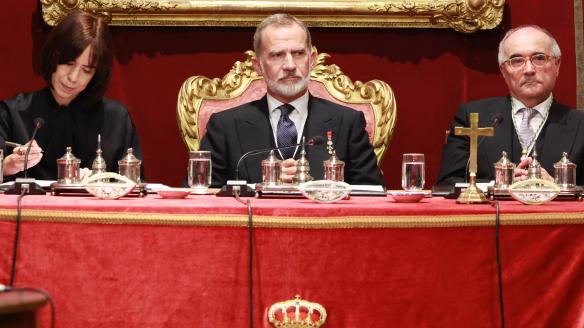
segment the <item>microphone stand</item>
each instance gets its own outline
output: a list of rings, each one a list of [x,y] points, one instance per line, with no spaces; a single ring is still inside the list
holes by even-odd
[[[246,180],[228,180],[226,184],[222,187],[220,191],[215,194],[216,196],[221,197],[236,197],[237,200],[240,197],[251,197],[255,196],[255,192],[252,188],[248,186]]]
[[[274,150],[278,150],[301,146],[310,146],[324,144],[324,138],[320,136],[315,136],[305,143],[299,143],[291,145],[257,150],[252,150],[245,153],[240,157],[236,165],[235,172],[235,180],[228,180],[226,184],[216,195],[222,197],[251,197],[255,196],[255,191],[247,185],[247,180],[239,180],[239,167],[241,163],[246,157],[253,156],[268,152]],[[238,196],[235,195],[237,191]]]
[[[19,195],[23,194],[36,195],[45,195],[46,193],[36,182],[35,178],[28,178],[28,158],[32,145],[32,143],[36,135],[38,130],[44,125],[44,120],[41,118],[37,118],[34,120],[35,126],[32,136],[29,141],[27,147],[25,154],[24,163],[24,178],[16,178],[14,184],[10,188],[5,191],[5,194],[15,194]]]
[[[5,194],[17,194],[19,195],[23,193],[31,195],[45,195],[46,191],[42,189],[42,187],[35,182],[37,181],[33,178],[16,178],[14,184],[10,188],[5,191]]]

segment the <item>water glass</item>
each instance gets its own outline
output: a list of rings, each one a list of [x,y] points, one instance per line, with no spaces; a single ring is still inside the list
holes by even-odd
[[[406,191],[420,191],[424,188],[425,180],[425,163],[424,154],[414,153],[407,153],[403,154],[402,169],[402,188]]]
[[[192,189],[194,193],[199,194],[206,194],[211,183],[212,174],[211,151],[189,151],[188,174],[188,184]]]

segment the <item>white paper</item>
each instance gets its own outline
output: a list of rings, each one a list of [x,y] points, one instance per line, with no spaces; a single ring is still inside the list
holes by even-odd
[[[361,191],[378,192],[383,193],[384,191],[383,186],[379,185],[351,185],[351,190],[354,191]]]
[[[146,189],[149,190],[155,191],[160,190],[169,189],[170,187],[166,185],[158,183],[149,183],[146,185]]]

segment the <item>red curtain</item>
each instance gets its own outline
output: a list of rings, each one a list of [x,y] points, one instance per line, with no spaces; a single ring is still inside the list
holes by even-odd
[[[396,95],[398,111],[396,131],[383,165],[387,183],[392,188],[399,188],[401,154],[405,152],[421,152],[426,154],[428,185],[434,184],[440,162],[444,134],[458,105],[463,102],[480,98],[506,94],[506,88],[499,74],[496,61],[497,45],[503,32],[501,28],[466,35],[447,29],[366,29],[312,28],[313,40],[319,51],[331,54],[329,62],[339,65],[346,74],[354,80],[382,79],[390,84]],[[186,149],[180,136],[176,121],[176,104],[179,87],[186,78],[193,75],[220,77],[227,73],[234,61],[244,59],[243,52],[252,47],[253,28],[189,27],[114,27],[115,55],[114,76],[107,94],[129,106],[143,143],[146,172],[149,181],[179,186],[186,172]],[[18,92],[34,90],[45,85],[38,72],[40,50],[50,28],[42,21],[39,1],[4,0],[2,4],[3,18],[0,22],[0,99],[9,98]],[[506,4],[503,28],[524,24],[538,24],[550,30],[556,37],[562,49],[563,57],[561,72],[554,94],[557,99],[571,106],[575,106],[576,94],[575,46],[572,1],[533,0],[529,1],[510,1]]]

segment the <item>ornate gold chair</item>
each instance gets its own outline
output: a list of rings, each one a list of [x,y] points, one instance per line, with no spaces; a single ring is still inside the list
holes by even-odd
[[[184,82],[179,92],[177,108],[177,118],[180,131],[184,141],[189,150],[198,150],[201,139],[206,131],[206,126],[211,114],[263,97],[266,92],[266,86],[262,77],[257,75],[252,65],[253,51],[246,51],[247,59],[243,62],[237,61],[223,79],[216,78],[210,79],[203,76],[192,76]],[[352,108],[363,112],[366,120],[366,128],[379,165],[382,161],[389,144],[394,129],[396,118],[396,105],[393,92],[387,83],[379,80],[374,80],[364,83],[357,81],[353,83],[349,77],[345,75],[337,65],[325,65],[325,60],[330,55],[323,53],[318,55],[316,63],[311,73],[311,80],[309,84],[309,90],[314,95]]]

